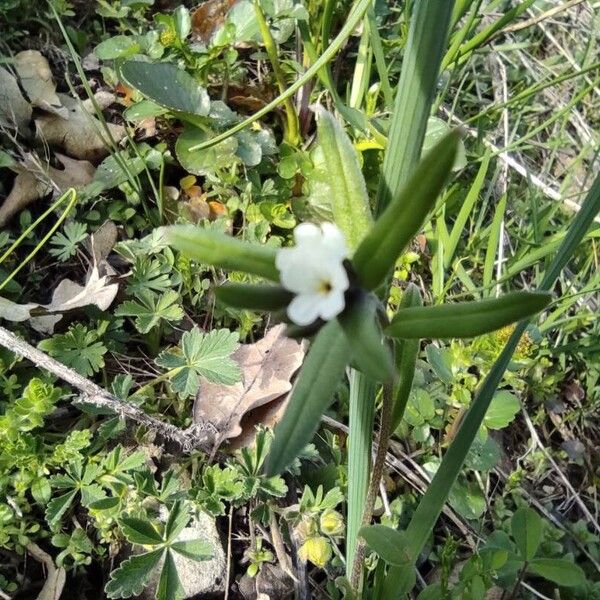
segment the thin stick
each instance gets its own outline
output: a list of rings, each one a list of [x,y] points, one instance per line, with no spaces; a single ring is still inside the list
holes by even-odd
[[[91,381],[29,344],[4,328],[0,326],[0,345],[17,354],[21,355],[35,364],[38,368],[46,370],[79,390],[81,394],[75,401],[77,403],[92,404],[97,407],[109,410],[122,418],[126,418],[152,429],[164,437],[179,444],[184,452],[188,453],[198,448],[205,447],[208,442],[208,428],[203,425],[196,425],[184,430],[146,414],[143,410],[132,404],[125,402],[111,394]]]

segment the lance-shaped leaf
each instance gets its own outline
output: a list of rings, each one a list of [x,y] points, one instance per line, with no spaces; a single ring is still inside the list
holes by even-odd
[[[418,355],[420,344],[420,339],[402,339],[398,341],[396,349],[396,365],[398,373],[398,380],[394,390],[394,402],[392,412],[392,432],[396,429],[402,419],[412,387],[415,370],[416,360]],[[410,284],[404,292],[399,308],[401,310],[412,307],[420,307],[422,304],[422,300],[419,290],[414,284]]]
[[[397,196],[387,207],[375,223],[356,251],[353,260],[354,267],[363,286],[369,289],[374,289],[380,285],[393,267],[404,248],[419,231],[444,185],[454,163],[459,139],[458,133],[453,131],[442,139],[425,157],[419,164],[410,178]]]
[[[216,232],[193,226],[182,225],[165,228],[166,237],[169,243],[186,255],[204,264],[229,270],[239,271],[263,277],[273,281],[279,281],[279,273],[275,265],[276,249],[268,246],[249,243]]]
[[[293,294],[280,286],[245,284],[229,282],[215,289],[215,294],[217,298],[226,304],[232,307],[261,311],[277,311],[286,307],[293,298]]]
[[[282,472],[294,459],[311,439],[318,426],[321,416],[331,403],[335,391],[350,359],[350,349],[345,335],[337,320],[333,320],[323,327],[312,343],[294,389],[284,416],[280,423],[275,427],[273,440],[266,467],[267,475],[272,476]]]
[[[355,300],[352,305],[339,319],[341,325],[348,340],[348,344],[352,346],[353,354],[353,360],[357,368],[373,380],[383,382],[391,381],[395,374],[395,368],[391,352],[383,336],[377,317],[377,299],[372,295],[368,296],[364,294]]]
[[[550,302],[551,294],[547,292],[515,292],[496,299],[488,299],[479,301],[400,309],[393,321],[385,330],[386,334],[392,337],[409,339],[428,338],[470,338],[490,332],[535,314],[542,310]]]
[[[308,180],[308,203],[320,206],[326,205],[330,207],[335,222],[342,231],[350,248],[354,251],[371,226],[372,219],[366,186],[356,152],[348,136],[341,125],[333,115],[321,107],[316,107],[318,139],[313,154],[314,169]]]

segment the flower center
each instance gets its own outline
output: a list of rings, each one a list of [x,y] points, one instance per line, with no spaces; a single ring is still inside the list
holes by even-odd
[[[318,292],[322,294],[327,294],[331,292],[333,288],[332,283],[328,280],[321,280],[318,285],[317,288]]]

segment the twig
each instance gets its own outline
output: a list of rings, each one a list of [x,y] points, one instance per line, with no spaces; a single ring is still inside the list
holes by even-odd
[[[179,444],[183,452],[188,453],[199,448],[205,448],[208,442],[208,427],[197,424],[185,430],[179,428],[147,414],[137,406],[123,401],[61,363],[26,342],[4,328],[0,326],[0,345],[17,354],[21,355],[35,364],[38,368],[46,370],[79,390],[80,396],[73,401],[80,404],[91,404],[99,408],[106,409],[118,415],[122,418],[127,418],[156,432],[166,438]]]

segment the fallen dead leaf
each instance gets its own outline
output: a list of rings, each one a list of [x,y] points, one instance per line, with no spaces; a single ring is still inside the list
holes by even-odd
[[[45,57],[38,50],[25,50],[17,54],[14,60],[15,68],[19,77],[21,84],[27,95],[31,104],[44,110],[60,116],[63,118],[68,118],[68,112],[66,108],[62,106],[60,99],[56,93],[56,89],[49,64]]]
[[[31,136],[29,126],[32,115],[32,109],[30,105],[23,96],[19,88],[16,78],[6,69],[0,67],[0,128],[8,130],[10,132],[15,130],[21,135],[27,138]]]
[[[91,270],[87,282],[83,286],[67,278],[62,280],[55,289],[50,303],[45,305],[31,303],[21,305],[0,297],[0,318],[15,322],[21,322],[29,320],[32,328],[39,332],[49,334],[53,332],[55,326],[62,318],[64,313],[90,305],[96,305],[102,310],[106,310],[110,306],[118,291],[118,284],[109,284],[107,275],[100,277],[98,267],[94,266]]]
[[[232,357],[240,366],[242,373],[242,382],[229,386],[203,381],[194,404],[194,422],[199,423],[210,422],[218,430],[215,448],[225,440],[244,435],[244,441],[252,442],[255,422],[251,420],[251,425],[245,433],[241,421],[251,412],[283,399],[274,406],[275,411],[269,414],[272,426],[273,416],[281,413],[285,407],[288,393],[292,387],[291,379],[302,364],[305,352],[304,344],[286,337],[284,325],[277,325],[268,331],[263,339],[254,344],[241,345]]]
[[[57,195],[72,187],[77,188],[83,187],[91,182],[95,173],[95,167],[87,161],[73,159],[59,153],[55,153],[56,158],[61,162],[64,168],[60,169],[42,165],[41,161],[32,154],[27,154],[22,162],[13,168],[17,175],[10,193],[5,199],[0,207],[0,226],[4,226],[13,216],[21,211],[33,202],[53,192]]]
[[[223,23],[228,12],[238,0],[208,0],[200,5],[194,12],[192,16],[192,35],[193,39],[208,43],[215,32]]]
[[[97,162],[109,154],[109,149],[102,136],[104,131],[99,120],[94,116],[92,110],[87,111],[82,102],[64,94],[58,94],[60,101],[70,112],[67,120],[55,114],[45,114],[35,119],[37,137],[51,146],[60,147],[71,157]],[[106,123],[114,142],[119,143],[125,136],[125,130],[124,126]]]

